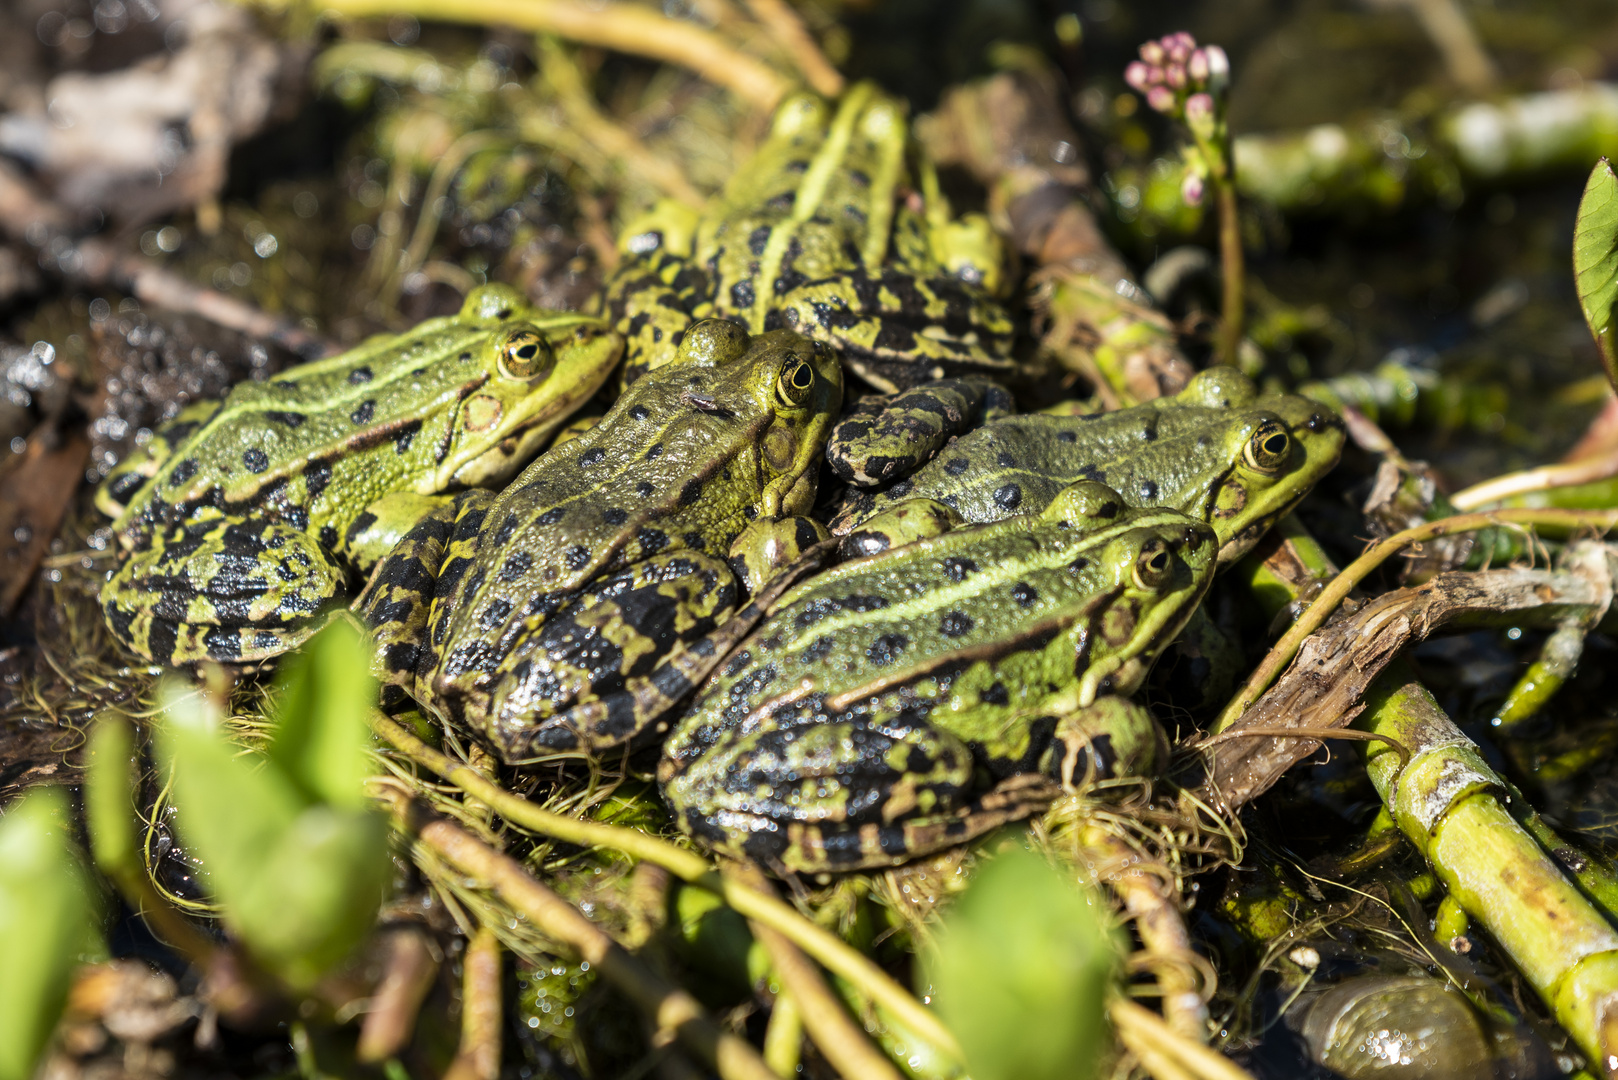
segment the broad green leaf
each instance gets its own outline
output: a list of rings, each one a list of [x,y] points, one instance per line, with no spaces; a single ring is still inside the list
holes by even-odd
[[[66,999],[73,966],[91,935],[92,904],[70,839],[71,829],[66,797],[58,789],[36,790],[13,803],[0,821],[0,995],[0,1080],[27,1080],[52,1033]]]
[[[228,908],[253,886],[265,856],[309,803],[304,793],[261,755],[246,752],[226,738],[217,710],[200,695],[173,683],[164,692],[166,707],[155,738],[159,762],[173,772],[171,796],[182,837],[201,859],[209,890]]]
[[[1608,159],[1602,158],[1593,169],[1581,200],[1575,227],[1573,254],[1576,290],[1587,322],[1600,348],[1610,381],[1618,386],[1618,299],[1618,177]]]
[[[336,619],[298,654],[287,659],[281,679],[283,689],[270,756],[312,801],[358,810],[367,804],[363,783],[375,770],[370,757],[371,734],[365,718],[378,697],[371,671],[369,650],[361,631],[346,619]]]
[[[926,958],[936,1008],[962,1045],[968,1071],[975,1080],[1083,1080],[1094,1075],[1105,1047],[1104,1001],[1118,962],[1118,949],[1109,930],[1107,905],[1098,893],[1057,872],[1041,857],[1020,847],[987,861],[945,916],[933,950]]]
[[[354,948],[370,929],[385,893],[392,870],[385,819],[373,810],[328,804],[288,771],[283,758],[244,752],[225,736],[216,711],[198,696],[172,687],[157,743],[159,758],[173,770],[172,797],[182,840],[201,858],[209,891],[220,904],[223,919],[258,961],[301,991]],[[310,775],[322,775],[307,756],[323,743],[311,736],[292,760]],[[343,713],[363,726],[362,713]],[[344,753],[340,741],[332,752]]]
[[[247,888],[226,905],[226,919],[260,962],[298,989],[309,989],[326,970],[349,954],[369,932],[385,895],[392,871],[386,820],[370,810],[349,811],[316,805],[303,812],[269,849],[262,852],[259,870]]]
[[[84,790],[86,817],[93,855],[101,870],[115,879],[141,872],[133,798],[137,748],[129,719],[114,710],[107,710],[98,717],[90,734],[85,757],[86,767]]]

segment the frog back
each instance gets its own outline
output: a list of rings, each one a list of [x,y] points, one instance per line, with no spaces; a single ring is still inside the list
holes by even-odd
[[[737,536],[752,520],[807,512],[813,498],[813,471],[842,395],[837,360],[826,346],[785,331],[759,336],[747,356],[712,366],[688,361],[659,368],[638,380],[591,430],[539,457],[499,496],[479,521],[459,525],[446,560],[446,572],[469,603],[454,605],[456,622],[482,620],[488,608],[510,608],[505,602],[514,592],[565,598],[596,577],[653,556],[685,550],[723,559]],[[800,404],[781,409],[773,387],[802,363],[815,370],[814,386]],[[486,564],[486,572],[462,579],[457,555]]]

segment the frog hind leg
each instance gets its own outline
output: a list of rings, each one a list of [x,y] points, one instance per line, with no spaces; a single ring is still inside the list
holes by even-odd
[[[625,257],[614,271],[605,288],[602,314],[626,341],[621,389],[629,386],[646,373],[675,360],[682,331],[693,322],[695,309],[705,299],[708,288],[707,277],[701,267],[684,257],[661,249]]]
[[[801,721],[744,734],[730,729],[709,742],[710,731],[691,734],[660,763],[659,776],[666,798],[688,832],[711,847],[774,866],[809,872],[857,870],[894,865],[961,843],[1044,808],[1053,794],[1049,781],[1034,775],[1014,776],[980,798],[967,801],[975,770],[971,749],[956,737],[922,722],[882,729],[859,720],[820,722],[807,709]]]
[[[480,488],[461,492],[427,509],[376,565],[366,587],[350,606],[373,628],[373,673],[385,687],[384,704],[399,703],[399,691],[415,693],[418,672],[425,669],[430,650],[429,619],[437,581],[457,521],[467,512],[487,509],[496,495]]]
[[[945,274],[919,276],[890,266],[874,272],[858,269],[799,284],[775,299],[765,329],[784,327],[827,342],[840,350],[845,366],[882,391],[895,392],[933,379],[1015,370],[1010,354],[1014,327],[1005,310],[984,291]]]
[[[862,487],[875,487],[903,479],[935,456],[952,439],[988,421],[1016,411],[1010,393],[987,377],[970,376],[927,381],[890,397],[866,397],[832,429],[825,454],[834,473],[844,481]]]
[[[343,594],[347,575],[306,532],[262,519],[234,519],[219,515],[171,525],[153,546],[135,551],[104,585],[99,599],[113,635],[130,649],[156,662],[177,665],[199,661],[257,662],[294,648],[318,629],[320,612]]]
[[[688,551],[650,559],[591,586],[589,594],[547,620],[546,640],[562,640],[575,655],[592,651],[600,638],[577,633],[580,625],[623,629],[633,618],[637,634],[654,630],[658,624],[676,626],[678,639],[663,656],[619,681],[594,686],[568,708],[536,724],[513,709],[497,707],[489,735],[508,764],[519,765],[553,753],[582,749],[597,751],[623,745],[638,747],[665,735],[675,711],[745,637],[783,593],[821,567],[830,550],[821,544],[769,578],[746,605],[734,611],[735,583],[723,563]],[[511,702],[520,684],[503,686],[496,690],[497,701]],[[559,674],[554,666],[544,674],[549,679]],[[533,669],[521,682],[531,684]],[[521,658],[511,670],[522,668]]]

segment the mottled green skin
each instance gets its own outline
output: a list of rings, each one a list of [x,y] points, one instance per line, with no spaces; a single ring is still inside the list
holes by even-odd
[[[1214,570],[1218,547],[1211,529],[1174,510],[1126,510],[1116,492],[1087,482],[1071,488],[1043,515],[960,529],[839,566],[788,591],[707,685],[669,739],[658,771],[664,794],[683,828],[710,847],[804,871],[889,865],[957,842],[1042,806],[1052,790],[1037,774],[1107,774],[1119,765],[1109,734],[1094,725],[1098,701],[1136,689],[1160,646],[1173,637],[1202,597]],[[1134,765],[1150,761],[1156,740],[1119,730]],[[1129,712],[1100,707],[1113,720]]]
[[[432,319],[403,334],[378,337],[339,356],[295,367],[268,380],[237,385],[223,401],[199,402],[158,432],[144,453],[125,459],[98,491],[97,505],[114,518],[122,560],[99,597],[110,626],[119,641],[149,660],[176,664],[201,660],[259,661],[296,646],[318,627],[318,614],[346,591],[414,521],[455,488],[504,482],[604,382],[620,354],[621,339],[596,318],[531,308],[508,286],[475,289],[456,316]]]
[[[634,383],[595,426],[538,459],[498,496],[468,493],[450,513],[423,520],[383,562],[360,604],[377,628],[382,676],[452,722],[477,734],[512,765],[559,752],[603,750],[649,734],[724,654],[752,620],[726,623],[741,597],[730,561],[753,535],[766,546],[783,521],[808,512],[814,499],[816,468],[841,398],[841,370],[830,348],[780,330],[739,342],[744,351],[704,359],[687,355]],[[792,379],[802,390],[796,398],[782,389]],[[804,518],[809,546],[820,536]]]
[[[765,143],[700,214],[668,202],[623,231],[624,259],[607,283],[604,311],[627,340],[625,384],[673,358],[684,328],[697,318],[728,317],[755,333],[774,328],[789,328],[834,346],[849,369],[885,392],[946,375],[1011,372],[1012,321],[987,288],[1000,277],[1004,258],[986,221],[950,222],[942,197],[900,196],[906,177],[907,126],[902,104],[866,83],[850,88],[835,108],[814,95],[796,95],[781,105]]]
[[[874,487],[910,474],[937,454],[950,440],[984,424],[1016,412],[1015,401],[1007,390],[985,377],[933,380],[892,396],[867,396],[836,424],[827,446],[827,460],[834,473],[843,481],[863,487]]]
[[[913,475],[879,492],[851,492],[830,523],[833,535],[859,534],[868,521],[907,500],[925,498],[942,504],[961,520],[975,523],[1040,512],[1063,487],[1083,478],[1102,482],[1118,490],[1131,506],[1170,506],[1211,525],[1219,536],[1221,565],[1238,559],[1338,461],[1344,436],[1341,420],[1327,408],[1297,395],[1259,396],[1250,380],[1230,367],[1202,371],[1181,393],[1123,410],[1080,416],[1031,414],[1003,417],[955,440]]]

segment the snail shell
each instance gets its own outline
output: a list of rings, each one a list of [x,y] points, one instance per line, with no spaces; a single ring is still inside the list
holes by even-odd
[[[1344,981],[1323,993],[1312,1003],[1301,1027],[1315,1062],[1350,1080],[1474,1080],[1492,1075],[1490,1041],[1466,998],[1439,980],[1421,977],[1365,976]]]

